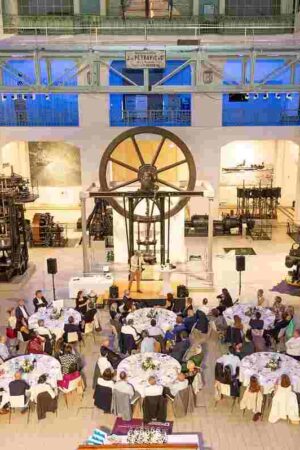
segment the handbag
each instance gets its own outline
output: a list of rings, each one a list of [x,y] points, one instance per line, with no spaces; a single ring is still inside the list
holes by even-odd
[[[14,329],[10,327],[7,327],[6,330],[6,335],[8,339],[13,339],[17,338],[17,331]]]

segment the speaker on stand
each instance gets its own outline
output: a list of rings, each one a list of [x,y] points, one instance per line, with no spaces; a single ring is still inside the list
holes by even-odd
[[[244,270],[245,272],[246,265],[245,256],[243,255],[237,255],[236,258],[236,271],[240,272],[239,273],[239,295],[241,295],[241,274]]]
[[[52,275],[52,281],[53,297],[53,301],[56,301],[55,281],[54,277],[57,272],[57,259],[53,258],[48,258],[47,261],[47,272]]]

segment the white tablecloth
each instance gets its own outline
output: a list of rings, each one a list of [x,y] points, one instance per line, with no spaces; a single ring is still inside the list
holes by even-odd
[[[76,298],[78,291],[83,290],[86,295],[92,290],[96,292],[97,296],[105,293],[113,283],[113,277],[109,274],[105,275],[102,275],[86,277],[74,277],[70,279],[69,284],[69,298]]]
[[[227,323],[230,327],[233,323],[233,316],[237,315],[241,318],[243,325],[249,326],[249,322],[251,318],[255,318],[255,313],[251,316],[245,315],[249,310],[255,308],[250,304],[239,304],[229,308],[224,311],[223,315]],[[261,319],[264,320],[264,329],[268,329],[272,327],[274,323],[275,319],[274,313],[270,310],[266,308],[260,307],[256,307],[255,311],[259,311],[261,314]]]
[[[194,444],[198,445],[198,449],[200,449],[199,438],[197,434],[173,434],[167,436],[168,440],[168,444]],[[116,441],[120,443],[125,444],[127,443],[127,436],[117,436],[117,440]],[[112,443],[108,438],[105,442],[105,444],[110,444]],[[114,445],[117,442],[113,441]]]
[[[240,375],[239,377],[244,386],[248,386],[251,375],[257,375],[259,382],[263,387],[265,395],[272,392],[277,382],[279,381],[282,374],[287,374],[292,382],[293,390],[300,393],[300,363],[294,359],[283,354],[271,352],[258,352],[260,353],[255,353],[242,359],[240,369]],[[265,367],[272,357],[276,358],[280,357],[281,361],[279,369],[272,371]]]
[[[122,361],[119,365],[117,371],[118,376],[123,371],[125,371],[128,377],[128,381],[132,384],[137,392],[144,398],[144,391],[148,380],[151,375],[155,375],[158,384],[167,387],[171,387],[176,380],[181,368],[180,363],[170,356],[158,353],[144,353],[142,354],[137,354],[130,356]],[[154,361],[157,366],[155,370],[143,370],[142,363],[149,357]]]
[[[30,316],[29,321],[29,329],[36,329],[38,326],[38,320],[43,319],[45,323],[45,327],[49,329],[55,335],[57,339],[63,335],[64,331],[64,324],[68,322],[69,317],[74,316],[74,323],[78,325],[81,320],[81,316],[79,312],[71,308],[63,308],[61,311],[61,316],[58,320],[49,318],[53,312],[53,308],[41,308],[38,312]]]
[[[134,322],[134,327],[140,334],[143,330],[147,330],[150,327],[152,318],[155,318],[158,327],[160,327],[164,333],[169,330],[174,328],[176,321],[176,317],[177,317],[175,313],[166,309],[154,307],[155,308],[142,308],[131,313],[127,316],[127,320],[132,319]]]
[[[4,373],[0,373],[0,387],[4,389],[8,393],[8,386],[10,382],[14,380],[14,376],[16,372],[20,370],[25,360],[34,361],[35,359],[34,367],[33,371],[27,374],[23,372],[22,379],[25,381],[31,386],[36,385],[40,376],[43,374],[47,374],[47,381],[53,388],[57,388],[57,381],[62,379],[61,365],[56,359],[50,356],[44,355],[36,355],[30,354],[16,357],[5,362],[1,366],[1,371],[4,370]]]

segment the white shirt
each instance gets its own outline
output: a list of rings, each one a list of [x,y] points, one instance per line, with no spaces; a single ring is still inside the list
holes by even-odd
[[[187,388],[188,386],[188,380],[186,379],[182,381],[177,380],[179,381],[174,382],[170,388],[170,390],[171,394],[175,397],[178,392],[182,390]]]
[[[112,389],[114,389],[115,384],[113,380],[105,380],[102,378],[98,378],[97,383],[98,385],[111,388]]]
[[[36,403],[37,401],[37,397],[40,393],[44,393],[45,392],[49,393],[52,399],[53,399],[57,396],[56,395],[53,389],[49,384],[43,383],[42,384],[38,384],[31,387],[30,390],[30,397],[32,401]]]
[[[8,319],[8,324],[10,328],[14,329],[16,328],[16,324],[17,320],[15,316],[10,316]]]
[[[231,354],[227,354],[229,355],[224,355],[216,360],[218,361],[216,362],[222,363],[225,368],[226,364],[230,366],[232,370],[232,374],[235,375],[237,371],[237,367],[238,369],[240,366],[240,361],[239,357]]]
[[[154,349],[155,339],[150,337],[145,337],[142,342],[140,351],[141,353],[154,352]]]
[[[111,364],[106,357],[99,356],[97,363],[100,371],[100,374],[103,375],[104,371],[107,369],[111,369],[113,371],[112,365]]]
[[[157,326],[150,326],[148,330],[149,336],[164,336],[164,334],[161,328]]]
[[[137,270],[141,270],[142,266],[143,263],[144,265],[144,260],[142,256],[139,256],[133,255],[130,260],[130,271],[132,272],[136,272]]]
[[[130,397],[131,399],[134,395],[134,389],[132,385],[126,381],[122,380],[119,381],[115,383],[114,388],[116,391],[124,393],[130,395]]]
[[[29,317],[26,311],[24,306],[20,306],[20,308],[22,312],[25,319],[28,319]]]
[[[145,387],[144,394],[145,397],[155,396],[159,396],[162,395],[163,391],[163,387],[159,385],[155,384],[156,385],[148,385]]]
[[[291,337],[286,343],[286,351],[288,355],[295,356],[300,356],[300,337],[294,338],[296,337]]]
[[[204,312],[205,315],[208,315],[210,311],[210,309],[207,305],[203,305],[201,306],[197,309],[203,312]]]
[[[38,326],[36,330],[36,332],[40,335],[45,336],[49,336],[49,338],[53,338],[52,337],[51,333],[49,329],[43,326]]]
[[[135,341],[139,338],[137,333],[135,329],[131,326],[127,325],[123,325],[121,329],[121,333],[126,334],[132,335],[133,336]]]

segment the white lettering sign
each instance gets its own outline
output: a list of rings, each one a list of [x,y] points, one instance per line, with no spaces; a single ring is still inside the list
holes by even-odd
[[[136,69],[139,68],[143,69],[144,68],[165,68],[166,64],[166,52],[163,50],[150,51],[148,50],[142,50],[140,51],[126,51],[125,54],[126,64],[126,68]]]

